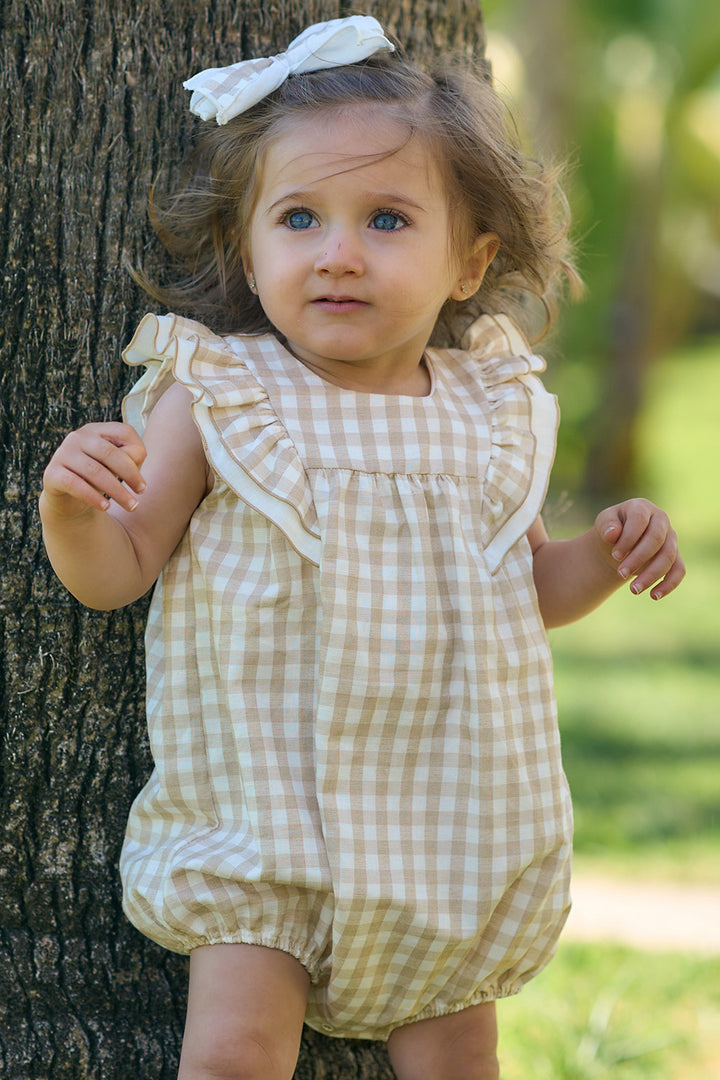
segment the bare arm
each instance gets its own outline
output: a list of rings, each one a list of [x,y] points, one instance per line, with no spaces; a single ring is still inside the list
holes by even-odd
[[[645,499],[632,499],[600,512],[592,529],[570,540],[550,540],[540,518],[529,530],[528,537],[533,553],[534,577],[543,620],[548,628],[564,625],[580,618],[598,606],[626,582],[632,579],[631,592],[638,594],[653,586],[650,596],[657,601],[675,589],[685,575],[685,566],[678,554],[677,538],[666,514]]]
[[[189,391],[176,384],[165,393],[151,414],[143,442],[131,426],[117,423],[91,424],[68,435],[46,467],[40,505],[46,551],[57,574],[71,593],[89,608],[109,609],[124,606],[141,596],[150,588],[186,529],[193,511],[212,486],[200,436],[191,417]]]

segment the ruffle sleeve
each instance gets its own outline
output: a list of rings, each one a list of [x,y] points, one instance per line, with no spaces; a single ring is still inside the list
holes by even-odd
[[[146,365],[147,369],[123,401],[123,416],[141,435],[154,405],[175,380],[188,388],[192,396],[192,415],[202,437],[208,461],[214,472],[247,504],[278,526],[301,556],[319,566],[321,541],[311,490],[299,454],[270,403],[266,392],[235,349],[200,323],[173,315],[148,314],[143,318],[122,357],[129,366]],[[248,352],[261,369],[263,351],[272,349],[274,340],[267,336],[245,337]]]
[[[472,358],[479,362],[482,382],[490,404],[491,416],[491,453],[485,480],[483,516],[485,557],[490,572],[494,573],[511,547],[527,532],[540,513],[546,495],[555,453],[559,413],[556,397],[546,391],[538,375],[546,366],[542,358],[533,354],[523,335],[508,317],[484,315],[471,325],[462,343]]]

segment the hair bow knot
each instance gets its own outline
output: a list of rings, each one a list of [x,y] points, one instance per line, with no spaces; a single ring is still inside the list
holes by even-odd
[[[227,67],[205,69],[182,84],[192,92],[190,110],[204,120],[214,119],[221,125],[248,109],[273,92],[291,75],[359,62],[379,51],[395,49],[376,20],[368,16],[354,16],[311,25],[290,43],[286,51],[275,56],[242,61]]]

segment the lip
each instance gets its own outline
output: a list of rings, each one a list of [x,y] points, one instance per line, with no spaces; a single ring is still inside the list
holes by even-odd
[[[369,305],[368,303],[353,297],[345,296],[321,296],[312,301],[313,306],[329,313],[338,314],[347,314],[361,310]]]

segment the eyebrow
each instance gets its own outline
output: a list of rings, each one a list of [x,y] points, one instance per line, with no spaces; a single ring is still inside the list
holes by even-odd
[[[425,213],[429,212],[426,207],[416,202],[403,192],[392,189],[392,190],[368,193],[367,201],[378,206],[391,206],[399,204],[410,207],[420,212]],[[269,206],[265,212],[267,214],[271,213],[276,209],[286,203],[296,202],[301,203],[312,199],[311,188],[301,188],[283,195]]]

